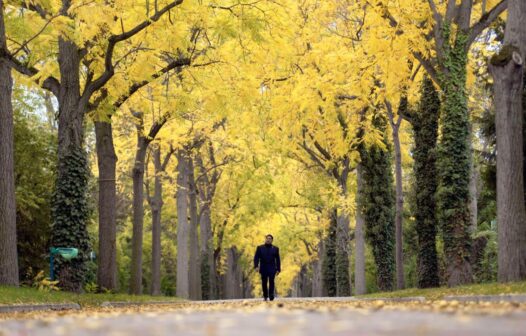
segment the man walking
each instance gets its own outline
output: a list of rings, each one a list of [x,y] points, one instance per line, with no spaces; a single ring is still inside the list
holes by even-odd
[[[254,259],[254,267],[261,275],[264,300],[266,301],[270,298],[270,301],[274,300],[274,293],[275,289],[274,282],[275,276],[281,272],[279,250],[280,249],[272,244],[273,240],[273,235],[269,234],[265,238],[265,244],[257,247]]]

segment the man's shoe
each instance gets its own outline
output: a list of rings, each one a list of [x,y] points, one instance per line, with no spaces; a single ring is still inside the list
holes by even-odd
[[[268,297],[267,299],[265,296],[264,301],[268,301]]]
[[[270,301],[273,301],[274,299],[274,297],[272,297],[271,296]]]

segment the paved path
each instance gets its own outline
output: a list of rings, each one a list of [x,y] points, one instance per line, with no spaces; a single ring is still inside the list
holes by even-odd
[[[521,309],[515,312],[509,312],[502,316],[467,314],[458,314],[391,309],[361,309],[339,306],[334,309],[287,309],[287,300],[282,303],[252,305],[250,301],[230,302],[230,308],[215,308],[210,310],[181,308],[156,307],[151,311],[137,312],[107,311],[102,313],[94,312],[92,317],[89,311],[76,315],[59,316],[47,319],[9,320],[0,321],[0,336],[37,335],[47,336],[64,335],[82,336],[87,335],[140,335],[236,336],[303,335],[462,335],[526,335],[526,311]]]

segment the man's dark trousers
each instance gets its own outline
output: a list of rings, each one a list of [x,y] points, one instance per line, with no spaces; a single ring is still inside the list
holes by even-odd
[[[275,288],[275,281],[274,283],[275,278],[275,274],[261,274],[262,284],[263,294],[264,298],[270,298],[270,300],[274,300]]]

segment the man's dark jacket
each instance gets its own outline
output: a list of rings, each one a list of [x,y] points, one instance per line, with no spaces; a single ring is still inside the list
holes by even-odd
[[[276,272],[281,272],[279,249],[278,247],[271,245],[264,245],[257,246],[256,252],[254,258],[254,268],[260,267],[259,272],[263,275],[268,276],[272,276],[276,274]]]

